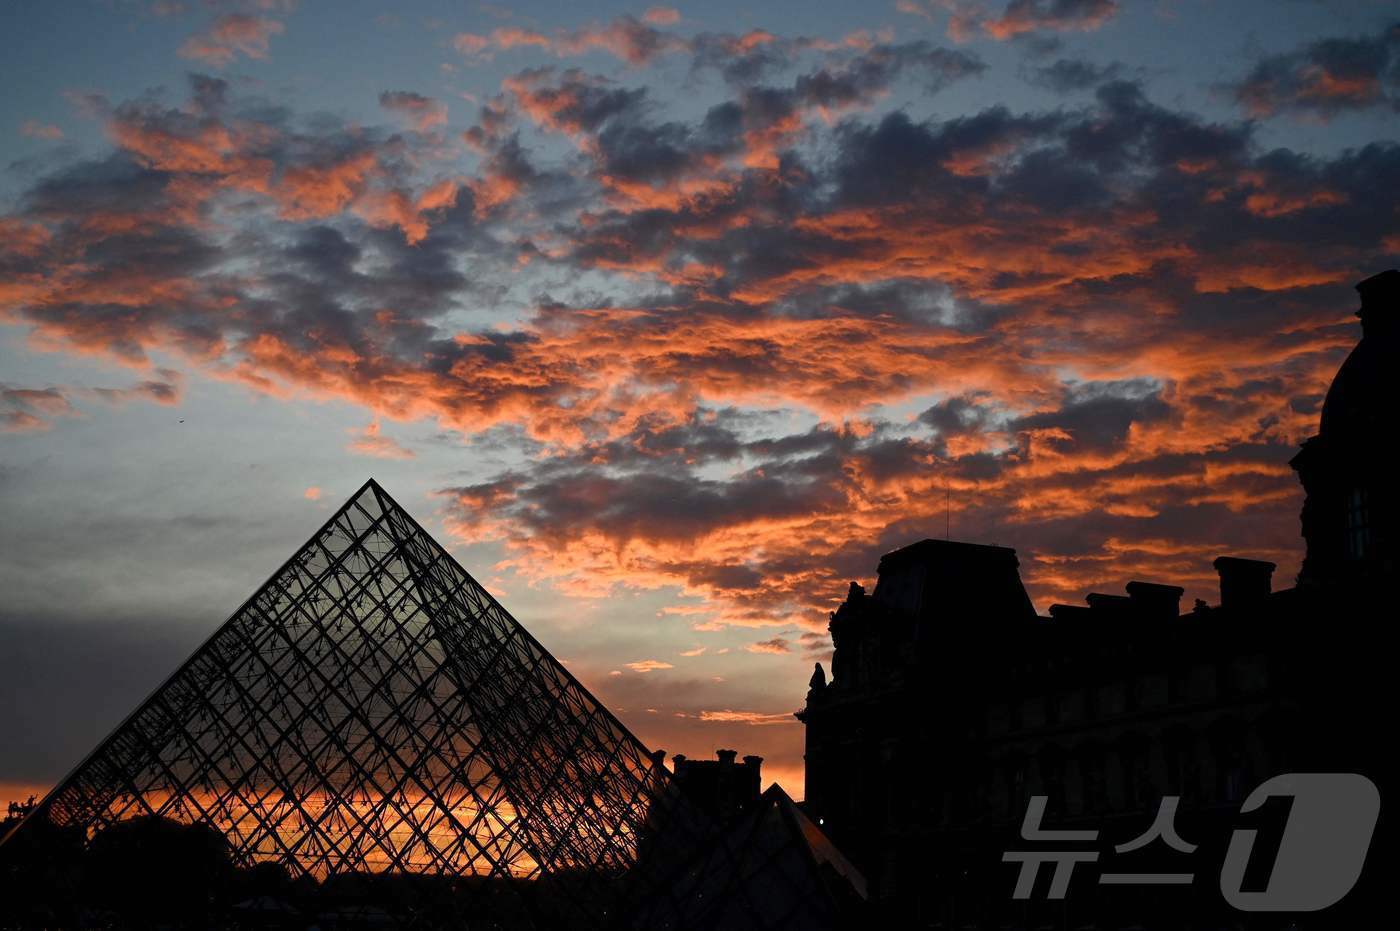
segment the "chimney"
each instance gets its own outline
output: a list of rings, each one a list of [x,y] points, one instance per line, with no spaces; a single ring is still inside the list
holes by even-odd
[[[754,755],[745,755],[743,759],[743,791],[746,802],[756,798],[761,794],[761,764],[764,758]]]
[[[1049,605],[1049,614],[1052,619],[1059,622],[1073,623],[1082,621],[1091,616],[1093,611],[1092,607],[1062,604]]]
[[[720,749],[716,751],[718,760],[723,765],[733,765],[737,755],[737,751],[730,749]]]
[[[1139,581],[1131,581],[1126,584],[1125,589],[1133,606],[1143,613],[1162,619],[1174,619],[1180,614],[1179,603],[1184,591],[1182,587]]]
[[[1098,592],[1090,592],[1085,599],[1090,609],[1096,612],[1110,612],[1118,615],[1130,606],[1130,599],[1124,596]]]
[[[1271,576],[1277,565],[1272,562],[1227,556],[1215,558],[1213,565],[1219,576],[1221,606],[1228,607],[1261,601],[1271,593]]]

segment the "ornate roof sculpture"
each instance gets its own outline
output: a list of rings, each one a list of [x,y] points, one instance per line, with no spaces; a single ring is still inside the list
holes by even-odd
[[[1349,354],[1332,381],[1322,407],[1318,434],[1306,440],[1289,464],[1297,471],[1306,494],[1301,516],[1307,551],[1298,579],[1301,586],[1369,583],[1392,578],[1400,561],[1396,528],[1398,506],[1391,450],[1400,393],[1400,270],[1390,269],[1358,283],[1362,338]]]
[[[1331,383],[1322,407],[1319,435],[1352,439],[1388,439],[1396,414],[1396,404],[1400,399],[1400,371],[1395,364],[1397,338],[1400,334],[1400,271],[1390,268],[1355,285],[1363,304],[1355,314],[1361,320],[1363,336],[1347,357]]]

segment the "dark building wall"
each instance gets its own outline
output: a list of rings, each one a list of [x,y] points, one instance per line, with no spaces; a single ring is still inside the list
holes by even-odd
[[[829,623],[835,647],[830,683],[818,668],[799,718],[806,724],[807,811],[872,880],[873,893],[902,922],[1025,921],[1009,911],[1012,882],[999,853],[1014,846],[1029,797],[1044,794],[1056,826],[1090,825],[1121,841],[1142,833],[1164,794],[1181,796],[1179,827],[1184,836],[1224,837],[1246,794],[1270,775],[1292,771],[1358,771],[1393,785],[1386,752],[1393,704],[1385,622],[1395,576],[1393,491],[1386,443],[1397,416],[1393,387],[1400,372],[1393,322],[1400,317],[1400,274],[1362,284],[1365,337],[1329,394],[1321,431],[1293,461],[1308,494],[1302,521],[1307,553],[1298,588],[1271,592],[1273,564],[1234,557],[1220,558],[1221,604],[1180,613],[1180,587],[1140,581],[1127,582],[1123,594],[1091,593],[1080,606],[1054,605],[1046,618],[1035,615],[1019,577],[1014,549],[925,540],[884,556],[872,595],[855,583]],[[1116,921],[1154,925],[1134,909],[1163,907],[1149,897],[1114,905]],[[1222,905],[1208,890],[1175,900],[1185,914]],[[1360,486],[1368,509],[1358,515],[1354,490]]]

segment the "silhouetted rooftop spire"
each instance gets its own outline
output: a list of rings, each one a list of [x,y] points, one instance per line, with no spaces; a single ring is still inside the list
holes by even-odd
[[[1363,338],[1348,356],[1335,377],[1323,403],[1319,433],[1324,436],[1343,437],[1350,439],[1376,435],[1393,425],[1400,394],[1400,369],[1395,363],[1397,352],[1396,337],[1400,327],[1400,271],[1391,269],[1366,279],[1355,286],[1363,304],[1356,314],[1362,320]]]
[[[1301,517],[1307,552],[1299,577],[1300,585],[1335,583],[1367,577],[1382,578],[1393,574],[1396,563],[1396,512],[1394,506],[1394,460],[1390,452],[1400,421],[1400,272],[1392,268],[1357,283],[1363,336],[1337,371],[1322,406],[1318,435],[1307,440],[1289,463],[1298,473],[1306,493]]]
[[[1400,270],[1390,269],[1359,282],[1355,287],[1361,298],[1362,305],[1356,314],[1362,321],[1363,333],[1375,331],[1378,327],[1393,328],[1396,320],[1400,315]]]

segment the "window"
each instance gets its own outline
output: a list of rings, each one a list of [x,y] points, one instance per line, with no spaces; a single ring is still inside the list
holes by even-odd
[[[1224,747],[1221,756],[1221,792],[1225,801],[1232,802],[1240,800],[1243,796],[1245,785],[1245,774],[1242,754],[1235,747]]]
[[[1140,735],[1129,735],[1118,744],[1118,753],[1122,776],[1122,785],[1124,806],[1125,810],[1135,810],[1146,807],[1154,802],[1154,789],[1150,767],[1147,742]]]
[[[1366,557],[1370,542],[1370,530],[1368,520],[1368,503],[1366,489],[1357,487],[1351,490],[1347,500],[1347,526],[1348,556],[1354,560],[1360,560]]]
[[[1066,807],[1066,801],[1064,777],[1065,773],[1065,762],[1062,752],[1053,746],[1043,750],[1039,758],[1043,793],[1047,798],[1047,806],[1049,810],[1063,814]]]
[[[1188,678],[1189,670],[1175,668],[1168,672],[1168,703],[1173,705],[1185,703],[1190,697]]]
[[[1105,754],[1099,746],[1090,746],[1083,749],[1080,764],[1080,771],[1083,782],[1082,803],[1083,811],[1090,814],[1103,814],[1107,806],[1107,795],[1105,777]]]
[[[1024,757],[1017,755],[1010,758],[1007,762],[1007,808],[1014,815],[1024,809],[1027,802],[1026,783],[1026,762]]]
[[[1173,729],[1167,733],[1165,743],[1165,752],[1169,793],[1188,798],[1195,794],[1198,777],[1193,751],[1193,735],[1185,729]]]
[[[1236,678],[1234,665],[1228,661],[1220,661],[1215,667],[1216,692],[1219,696],[1228,698],[1237,694],[1240,689]]]
[[[1231,723],[1218,728],[1214,734],[1218,798],[1226,802],[1237,802],[1243,799],[1252,781],[1248,759],[1245,750],[1246,734],[1241,726]]]

